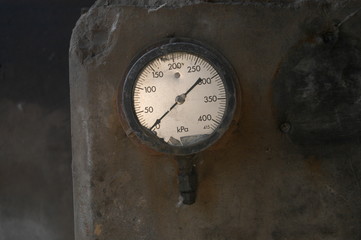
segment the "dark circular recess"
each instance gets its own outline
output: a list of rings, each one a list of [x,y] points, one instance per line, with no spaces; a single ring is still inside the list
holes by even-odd
[[[343,33],[328,33],[325,40],[325,34],[321,35],[313,41],[307,41],[290,51],[288,56],[281,65],[273,84],[274,107],[277,111],[279,127],[283,122],[290,125],[289,131],[284,131],[294,143],[305,145],[341,143],[347,141],[357,141],[361,135],[361,43],[359,39],[351,37]]]
[[[118,95],[121,99],[120,109],[123,113],[125,118],[136,137],[140,139],[142,143],[155,150],[162,153],[174,155],[187,155],[196,153],[206,149],[217,141],[225,133],[233,119],[233,117],[236,107],[236,100],[235,75],[231,66],[223,56],[214,50],[199,43],[194,41],[182,39],[173,39],[154,45],[147,49],[141,54],[135,58],[126,75],[123,87]],[[134,110],[133,99],[134,87],[138,76],[142,70],[148,63],[157,58],[173,52],[184,52],[200,56],[213,66],[220,76],[224,84],[227,97],[226,108],[224,116],[221,123],[207,139],[188,146],[174,146],[170,145],[163,140],[155,135],[148,129],[144,127],[139,123]]]

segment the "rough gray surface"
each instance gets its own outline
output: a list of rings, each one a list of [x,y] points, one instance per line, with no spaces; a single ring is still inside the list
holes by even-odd
[[[316,38],[311,38],[289,54],[282,65],[275,81],[274,92],[276,100],[275,104],[278,109],[280,123],[285,122],[291,125],[289,133],[291,139],[296,143],[305,145],[349,142],[359,142],[361,134],[361,43],[359,39],[334,30],[322,33]]]
[[[314,5],[302,0],[298,8],[275,8],[264,5],[227,4],[198,4],[175,9],[163,8],[156,11],[132,6],[111,5],[111,1],[98,1],[96,5],[78,21],[72,36],[70,52],[70,68],[75,215],[76,240],[100,239],[138,239],[175,240],[192,239],[217,240],[234,239],[283,240],[288,239],[307,240],[312,239],[357,240],[361,238],[360,171],[361,150],[358,142],[340,143],[331,147],[324,145],[306,147],[293,144],[286,135],[280,132],[276,105],[272,106],[274,80],[281,64],[294,46],[309,36],[310,32],[305,26],[309,20],[320,16],[326,20],[343,18],[360,7],[358,2],[346,2],[337,9],[334,4]],[[166,156],[153,156],[138,149],[126,136],[121,126],[116,102],[118,87],[133,57],[146,47],[169,36],[193,38],[208,44],[219,50],[232,64],[238,76],[242,89],[241,117],[238,128],[230,135],[228,147],[214,151],[206,151],[200,155],[197,167],[199,184],[197,202],[190,206],[180,205],[177,181],[177,167],[174,160]],[[359,28],[360,16],[358,15],[342,30],[349,35],[361,36]],[[323,26],[315,26],[314,34],[324,31]]]
[[[233,5],[252,6],[259,7],[282,8],[297,8],[306,6],[310,6],[322,8],[335,8],[346,5],[350,0],[180,0],[182,1],[176,0],[99,0],[92,6],[96,7],[105,6],[131,6],[144,8],[151,9],[151,11],[160,9],[161,8],[177,8],[181,7],[194,5],[202,3],[205,4],[207,3],[212,4]]]

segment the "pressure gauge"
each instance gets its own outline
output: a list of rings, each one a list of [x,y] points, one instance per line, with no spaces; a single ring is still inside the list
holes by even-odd
[[[155,46],[149,49],[143,54],[137,57],[127,73],[120,95],[122,112],[131,130],[142,143],[159,152],[177,155],[186,155],[195,153],[203,150],[215,143],[224,133],[228,128],[233,118],[236,106],[236,100],[235,75],[227,61],[218,53],[198,43],[186,41],[174,41]]]

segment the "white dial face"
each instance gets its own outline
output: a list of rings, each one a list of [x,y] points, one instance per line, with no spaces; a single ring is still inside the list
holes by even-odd
[[[133,92],[134,109],[138,120],[141,125],[150,130],[158,137],[162,139],[169,144],[175,146],[188,146],[204,140],[217,128],[222,121],[225,113],[227,101],[227,96],[224,84],[219,74],[211,64],[201,57],[185,52],[175,52],[157,58],[152,61],[141,71],[136,80]]]

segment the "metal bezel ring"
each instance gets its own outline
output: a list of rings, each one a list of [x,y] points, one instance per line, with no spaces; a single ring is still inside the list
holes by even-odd
[[[200,152],[209,147],[220,139],[222,135],[226,132],[232,122],[236,107],[236,98],[235,75],[231,66],[223,56],[215,51],[197,42],[182,39],[177,41],[173,39],[172,41],[164,42],[151,47],[135,59],[126,76],[122,90],[119,94],[121,99],[120,107],[123,112],[125,118],[131,129],[138,139],[143,143],[154,150],[162,153],[174,155],[188,155]],[[224,83],[225,89],[227,96],[226,109],[222,121],[210,136],[206,139],[188,146],[176,146],[170,145],[155,135],[148,129],[142,126],[139,122],[134,111],[133,96],[135,84],[140,73],[148,63],[157,58],[173,52],[184,52],[200,56],[213,66]]]

